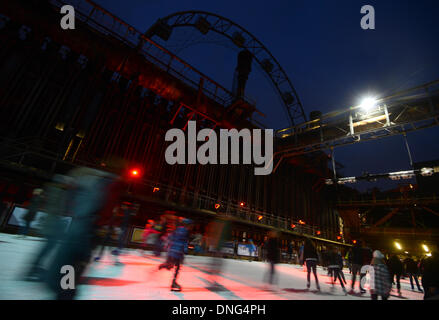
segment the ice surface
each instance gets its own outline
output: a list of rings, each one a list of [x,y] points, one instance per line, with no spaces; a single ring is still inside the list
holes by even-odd
[[[173,272],[165,269],[158,271],[158,265],[164,260],[164,256],[157,258],[147,251],[145,256],[140,250],[126,249],[120,259],[123,265],[116,266],[110,249],[107,249],[101,261],[91,263],[85,275],[89,283],[78,286],[79,293],[76,299],[92,299],[127,300],[147,299],[154,300],[166,299],[179,300],[324,300],[370,300],[370,294],[345,296],[338,282],[333,288],[325,269],[318,267],[318,274],[321,288],[321,292],[316,291],[313,279],[310,290],[306,290],[306,273],[301,266],[289,264],[280,264],[276,265],[277,275],[277,286],[267,288],[264,279],[269,268],[268,263],[230,259],[224,259],[222,273],[217,277],[210,272],[211,257],[186,256],[177,282],[184,288],[181,292],[170,292]],[[14,235],[0,233],[0,299],[53,299],[53,295],[41,283],[23,281],[23,276],[34,254],[43,243],[43,239],[32,237],[22,239]],[[424,294],[411,291],[409,281],[405,279],[401,281],[403,298],[397,297],[396,288],[392,293],[391,300],[421,300]],[[349,291],[351,275],[346,269],[345,274]],[[355,289],[358,293],[358,281]],[[217,285],[213,285],[216,279]]]

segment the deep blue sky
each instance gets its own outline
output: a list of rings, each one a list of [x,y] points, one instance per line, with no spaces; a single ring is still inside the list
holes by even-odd
[[[289,76],[301,99],[307,114],[315,109],[324,113],[358,104],[361,97],[368,93],[381,96],[430,81],[439,79],[439,0],[338,0],[334,1],[324,0],[225,0],[217,1],[196,0],[192,1],[184,0],[97,0],[101,5],[138,29],[143,31],[148,29],[157,19],[178,11],[193,10],[202,10],[222,15],[241,25],[259,39],[273,54]],[[336,159],[347,167],[341,172],[345,175],[359,175],[364,171],[375,173],[410,169],[407,154],[402,136],[336,149]],[[226,87],[231,88],[237,52],[220,46],[206,44],[186,49],[180,53],[181,57]],[[266,124],[276,129],[288,126],[288,122],[279,100],[266,78],[255,68],[249,79],[247,94],[257,100],[257,107],[267,114]],[[434,128],[409,135],[409,142],[415,162],[439,159],[439,128]],[[376,30],[362,30],[360,26],[361,15],[360,9],[365,4],[373,5],[376,12]],[[357,186],[364,190],[378,184],[365,183]],[[393,184],[380,182],[379,186],[387,188]]]

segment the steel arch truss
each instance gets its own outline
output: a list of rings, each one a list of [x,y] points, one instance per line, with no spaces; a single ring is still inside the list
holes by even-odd
[[[270,79],[281,99],[284,105],[291,123],[296,124],[307,121],[302,104],[296,91],[287,75],[278,62],[265,46],[255,37],[242,27],[230,20],[221,16],[212,13],[201,11],[186,11],[175,13],[160,19],[146,32],[146,36],[150,38],[156,35],[165,41],[169,39],[174,28],[185,27],[195,27],[202,35],[206,35],[210,32],[214,32],[229,39],[233,44],[239,48],[246,49],[251,53],[254,59]]]

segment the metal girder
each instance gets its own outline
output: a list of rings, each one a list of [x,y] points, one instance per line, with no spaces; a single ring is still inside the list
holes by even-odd
[[[435,211],[427,207],[423,206],[422,208],[428,212],[429,212],[439,217],[439,213],[438,213]]]
[[[273,84],[283,103],[287,112],[290,122],[292,126],[299,122],[306,122],[307,118],[301,102],[297,93],[286,73],[271,53],[258,39],[245,29],[234,22],[224,17],[211,13],[203,11],[186,11],[172,14],[160,19],[145,33],[148,37],[152,37],[156,34],[155,30],[157,26],[165,24],[166,27],[174,28],[185,27],[193,27],[198,29],[205,33],[212,31],[230,40],[236,46],[243,49],[247,49],[252,55],[254,59]],[[200,29],[200,19],[203,19],[205,29]]]
[[[400,208],[396,207],[388,214],[382,218],[377,222],[373,225],[373,227],[377,227],[382,224],[389,220],[392,217],[400,210],[398,209]]]
[[[377,101],[377,108],[372,112],[365,112],[358,106],[329,113],[318,119],[303,123],[294,127],[278,130],[277,134],[280,139],[275,156],[290,157],[302,154],[344,146],[364,141],[375,140],[397,135],[404,135],[408,133],[439,125],[439,80],[438,80],[395,94]]]

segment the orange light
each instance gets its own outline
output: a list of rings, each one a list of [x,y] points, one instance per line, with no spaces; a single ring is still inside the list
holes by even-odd
[[[320,235],[321,233],[321,231],[317,231],[317,235]]]
[[[215,204],[215,209],[219,209],[220,208],[220,204]]]
[[[342,233],[344,232],[340,231],[340,235],[344,234]]]
[[[291,224],[291,228],[293,229],[297,226],[295,224]]]
[[[245,203],[244,202],[240,202],[240,206],[243,207],[244,207]]]
[[[153,189],[153,193],[158,192],[160,189],[161,188],[155,187]]]
[[[299,224],[305,225],[304,224],[306,223],[304,221],[300,220],[299,219]]]
[[[358,242],[355,240],[353,240],[353,244],[356,244]]]
[[[258,219],[259,221],[263,219],[263,216],[261,215],[257,217],[259,218]]]
[[[340,240],[342,238],[339,236],[337,236],[337,239]]]

